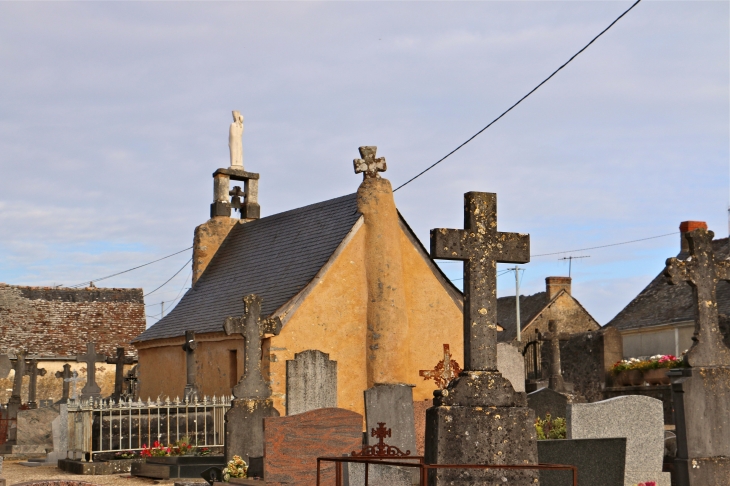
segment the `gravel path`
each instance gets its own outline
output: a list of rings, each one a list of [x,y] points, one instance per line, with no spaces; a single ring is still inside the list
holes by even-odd
[[[40,480],[54,479],[83,481],[100,485],[119,486],[147,486],[155,484],[172,486],[176,480],[156,480],[134,477],[130,476],[129,473],[106,475],[81,475],[71,474],[61,470],[54,466],[47,466],[31,467],[21,466],[17,460],[12,462],[4,462],[2,465],[2,474],[0,477],[5,478],[8,486],[29,481]],[[195,482],[203,485],[207,484],[201,479],[185,479],[184,482]]]

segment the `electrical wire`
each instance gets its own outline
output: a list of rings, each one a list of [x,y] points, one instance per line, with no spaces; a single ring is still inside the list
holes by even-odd
[[[85,285],[92,282],[96,282],[129,272],[149,265],[166,259],[189,250],[193,248],[192,246],[182,250],[174,253],[153,261],[114,274],[104,277],[95,279],[78,284],[70,286],[69,288],[77,288]]]
[[[659,238],[678,234],[680,232],[673,232],[671,233],[665,234],[651,237],[610,244],[593,247],[572,250],[557,252],[548,253],[535,255],[531,255],[531,258],[556,255],[560,254],[576,252],[604,248],[622,245],[638,242]]]
[[[548,81],[584,51],[623,17],[637,5],[642,1],[638,0],[618,17],[607,27],[596,36],[587,44],[562,65],[534,88],[496,118],[479,131],[446,155],[418,174],[396,188],[393,192],[397,191],[427,172],[459,150],[478,136],[503,117]]]
[[[143,298],[148,296],[155,292],[166,285],[168,283],[188,265],[192,260],[192,258],[190,258],[175,274],[162,284],[158,287],[152,291],[144,295]]]

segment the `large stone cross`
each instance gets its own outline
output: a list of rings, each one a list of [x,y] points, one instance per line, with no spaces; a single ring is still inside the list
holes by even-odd
[[[30,378],[29,381],[29,389],[28,402],[29,408],[34,409],[38,408],[38,405],[36,401],[37,389],[37,380],[38,376],[45,376],[47,372],[45,368],[38,368],[38,359],[31,359],[29,365],[29,367],[26,373]]]
[[[244,315],[240,317],[228,317],[225,322],[224,329],[227,335],[237,333],[242,335],[245,341],[244,346],[244,373],[238,384],[233,389],[233,395],[237,398],[268,398],[271,394],[270,386],[264,379],[261,371],[262,351],[262,341],[266,334],[278,335],[281,329],[281,322],[279,318],[271,318],[261,319],[260,315],[262,299],[256,295],[252,294],[244,297]]]
[[[107,357],[105,355],[96,353],[95,348],[95,343],[87,343],[87,351],[85,355],[76,355],[76,361],[86,363],[87,373],[87,380],[85,385],[81,391],[81,399],[84,400],[101,398],[101,389],[96,382],[95,377],[96,368],[95,364],[98,362],[105,362]]]
[[[184,395],[187,400],[192,401],[194,397],[198,392],[196,384],[196,364],[194,352],[198,345],[196,340],[194,331],[188,330],[185,333],[185,342],[182,347],[186,354],[186,385]]]
[[[115,364],[115,380],[114,391],[111,398],[118,404],[123,393],[124,379],[124,365],[134,363],[134,358],[125,356],[125,347],[116,347],[116,357],[106,357],[106,364]]]
[[[562,375],[560,351],[560,339],[565,340],[569,338],[569,334],[564,334],[558,333],[557,326],[557,322],[553,320],[549,320],[548,325],[548,332],[539,335],[539,340],[550,342],[550,365],[549,388],[556,391],[564,393],[568,393],[572,392],[572,387],[566,386]]]
[[[695,329],[693,337],[693,344],[687,353],[686,359],[690,366],[730,366],[730,350],[723,342],[723,336],[719,328],[716,290],[719,280],[730,281],[730,261],[715,258],[712,246],[714,233],[703,228],[699,228],[685,234],[689,247],[689,257],[683,261],[673,258],[667,259],[664,273],[671,285],[687,281],[693,289],[695,312]]]
[[[525,234],[497,232],[497,195],[492,193],[469,192],[464,195],[464,230],[452,229],[431,229],[431,257],[436,259],[459,260],[464,261],[464,370],[469,371],[497,371],[497,326],[496,263],[526,263],[530,261],[529,242],[529,235]]]
[[[14,374],[14,378],[13,387],[11,395],[11,399],[15,399],[18,403],[22,403],[21,397],[22,383],[23,377],[27,375],[26,362],[27,351],[22,349],[16,353],[16,360],[13,366]]]
[[[57,403],[67,403],[69,398],[69,392],[70,378],[72,377],[71,366],[67,363],[63,365],[63,371],[56,371],[55,376],[56,378],[63,379],[62,390],[62,399]]]
[[[384,157],[376,158],[377,146],[363,146],[358,148],[362,158],[353,160],[355,173],[363,173],[364,179],[369,178],[380,178],[378,172],[383,172],[387,170],[387,165]]]

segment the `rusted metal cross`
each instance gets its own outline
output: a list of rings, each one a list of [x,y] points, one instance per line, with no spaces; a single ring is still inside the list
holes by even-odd
[[[242,335],[245,341],[244,360],[244,373],[237,385],[233,389],[233,395],[237,398],[267,398],[272,394],[269,384],[264,380],[261,369],[262,353],[262,341],[266,335],[278,335],[281,329],[281,322],[278,317],[261,319],[260,315],[262,298],[254,294],[244,296],[244,315],[240,317],[228,317],[225,322],[224,329],[227,335],[238,333]]]
[[[712,244],[714,233],[703,228],[699,228],[685,234],[689,247],[689,258],[683,261],[673,258],[667,259],[664,274],[672,285],[685,281],[689,283],[693,290],[696,321],[692,345],[686,356],[689,366],[730,366],[730,350],[723,342],[723,336],[719,328],[716,290],[719,280],[730,281],[730,261],[717,259],[714,255]]]
[[[431,229],[431,257],[437,259],[464,260],[464,368],[468,371],[497,371],[497,330],[496,263],[526,263],[530,261],[529,242],[529,234],[497,232],[497,195],[492,193],[469,192],[464,195],[464,230],[452,229]]]
[[[134,363],[134,359],[131,357],[125,357],[125,347],[116,347],[116,357],[106,357],[106,364],[115,364],[115,383],[114,390],[112,397],[115,403],[119,403],[121,397],[123,393],[124,381],[124,365]]]
[[[369,178],[380,178],[378,172],[383,172],[387,170],[387,165],[384,157],[376,158],[377,146],[363,146],[358,148],[362,158],[353,160],[355,173],[363,173],[364,179]]]
[[[462,371],[458,363],[451,358],[450,348],[448,344],[443,344],[443,359],[435,366],[433,370],[420,370],[419,375],[425,379],[423,380],[433,379],[438,387],[443,390],[448,387],[449,383]]]

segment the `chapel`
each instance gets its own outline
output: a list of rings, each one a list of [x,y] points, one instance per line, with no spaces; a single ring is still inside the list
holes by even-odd
[[[463,364],[462,294],[441,271],[396,208],[391,183],[380,175],[386,168],[385,159],[376,156],[376,147],[360,147],[360,158],[354,160],[355,172],[364,174],[357,192],[261,218],[258,197],[259,174],[245,171],[238,150],[231,149],[231,166],[214,171],[214,194],[210,219],[195,229],[193,253],[193,285],[171,312],[132,341],[139,353],[139,397],[182,397],[191,378],[199,396],[228,395],[244,373],[244,339],[240,333],[227,334],[223,328],[228,318],[239,318],[244,312],[244,297],[255,293],[261,300],[261,318],[280,321],[280,331],[262,336],[260,364],[263,375],[270,384],[274,406],[284,416],[287,404],[287,362],[303,351],[315,350],[327,354],[336,364],[337,406],[363,414],[363,391],[378,383],[413,384],[413,400],[432,399],[435,384],[418,375],[420,370],[431,370],[443,357],[443,344],[449,344],[453,358]],[[229,187],[238,180],[244,186]]]

